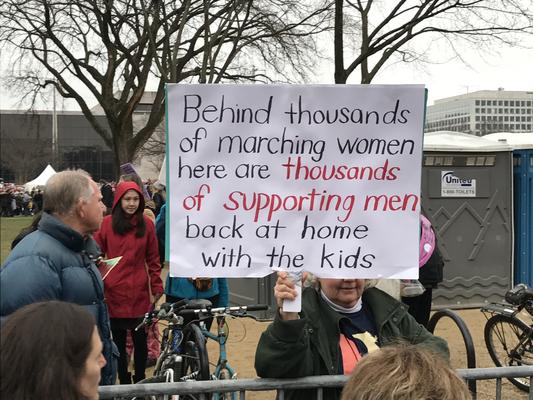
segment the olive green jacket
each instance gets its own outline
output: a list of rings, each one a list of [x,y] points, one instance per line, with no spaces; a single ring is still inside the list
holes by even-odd
[[[339,322],[344,317],[330,308],[315,289],[305,288],[302,297],[302,310],[299,320],[286,321],[280,320],[278,312],[273,322],[262,335],[258,344],[255,360],[255,366],[258,376],[265,378],[292,378],[310,376],[338,374],[341,361],[339,342],[340,329]],[[431,334],[407,312],[407,307],[384,292],[376,288],[369,288],[363,294],[363,302],[367,304],[373,313],[378,331],[378,346],[383,347],[400,341],[425,345],[449,359],[448,345],[444,340]],[[285,392],[287,400],[307,400],[316,398],[315,390],[295,390]],[[341,389],[325,389],[323,399],[334,400],[340,398]]]

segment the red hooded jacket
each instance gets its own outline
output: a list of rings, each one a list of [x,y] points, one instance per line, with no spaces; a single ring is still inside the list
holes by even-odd
[[[161,269],[154,224],[142,214],[139,215],[144,218],[146,229],[145,236],[135,237],[136,228],[121,236],[112,230],[112,215],[105,216],[99,231],[95,233],[94,238],[107,258],[123,257],[116,266],[112,269],[104,280],[104,292],[111,318],[134,318],[143,316],[149,310],[151,303],[149,288],[154,296],[163,293],[163,285],[160,276]],[[117,207],[121,207],[120,200],[128,190],[134,190],[139,193],[140,199],[139,209],[144,210],[144,200],[142,192],[135,182],[121,182],[116,188],[113,205],[113,210]],[[132,221],[134,223],[139,214],[135,214]]]

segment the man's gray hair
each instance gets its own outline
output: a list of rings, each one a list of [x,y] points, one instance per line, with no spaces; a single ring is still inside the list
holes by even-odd
[[[75,170],[67,170],[59,172],[50,177],[45,186],[43,196],[43,211],[60,215],[66,215],[70,213],[77,204],[80,198],[88,201],[93,194],[93,188],[90,184],[92,178],[86,171],[79,169]]]

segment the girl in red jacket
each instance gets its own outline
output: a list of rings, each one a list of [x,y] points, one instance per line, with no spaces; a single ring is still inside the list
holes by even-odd
[[[119,380],[121,384],[131,383],[131,375],[128,371],[128,364],[126,350],[126,338],[128,329],[133,337],[135,370],[134,382],[144,379],[147,357],[147,336],[145,330],[134,331],[135,327],[154,302],[158,300],[163,292],[163,287],[160,275],[160,266],[157,242],[154,225],[143,215],[144,207],[144,200],[141,190],[135,182],[121,182],[116,188],[113,205],[112,213],[104,218],[100,229],[94,236],[106,258],[122,257],[112,270],[103,272],[104,278],[105,295],[109,311],[113,338],[120,352],[118,367]]]

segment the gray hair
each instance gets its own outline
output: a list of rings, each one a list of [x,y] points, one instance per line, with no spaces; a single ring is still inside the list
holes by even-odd
[[[45,186],[43,197],[43,211],[60,215],[66,215],[70,213],[77,204],[80,199],[89,200],[93,193],[93,188],[90,184],[92,179],[86,171],[79,169],[75,170],[67,170],[59,172],[50,177]]]

